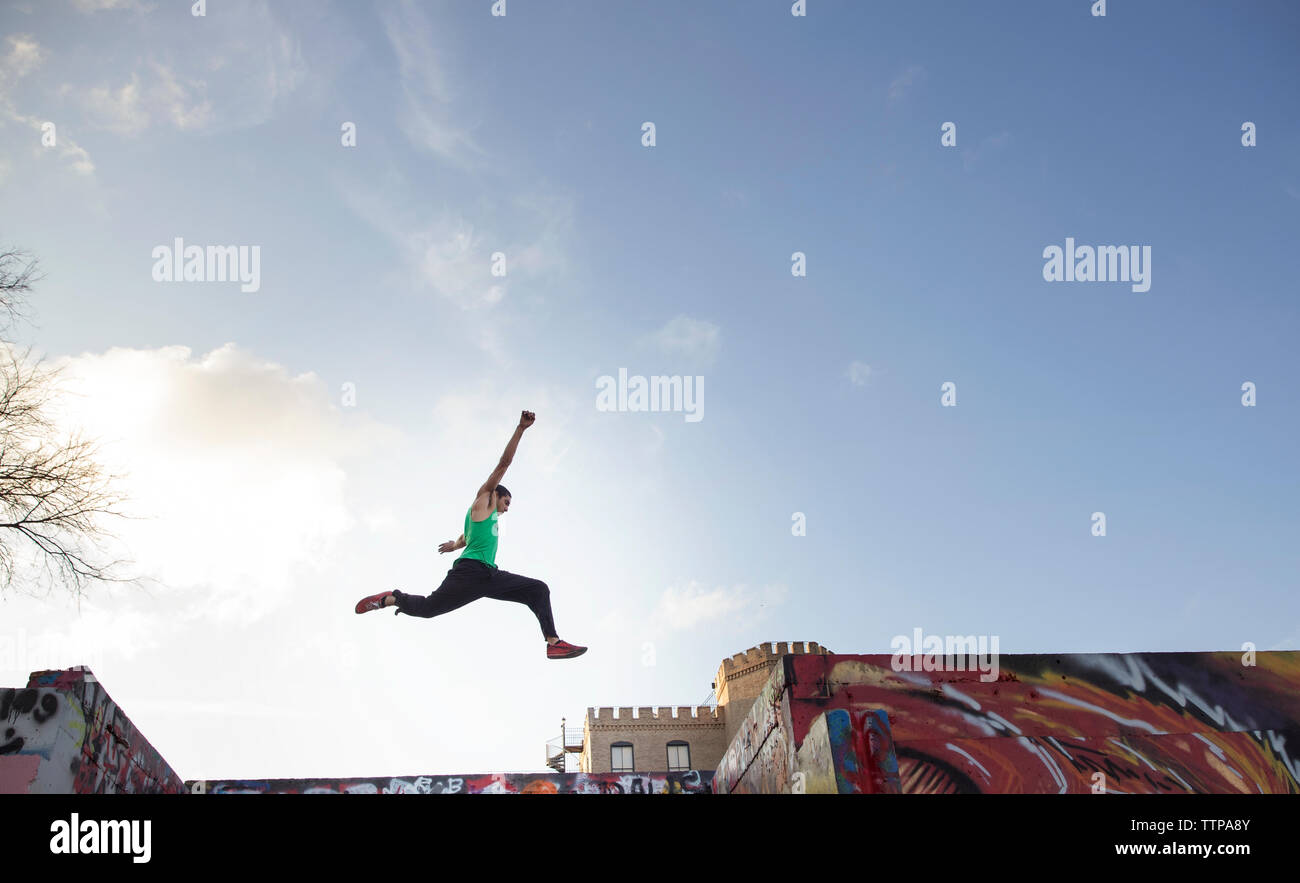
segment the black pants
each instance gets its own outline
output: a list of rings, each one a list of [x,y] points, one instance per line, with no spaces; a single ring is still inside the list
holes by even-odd
[[[536,616],[545,637],[556,636],[547,584],[539,580],[499,570],[477,560],[462,557],[456,560],[438,589],[426,597],[394,591],[397,611],[412,616],[430,618],[449,612],[484,597],[498,600],[513,601],[527,605]]]

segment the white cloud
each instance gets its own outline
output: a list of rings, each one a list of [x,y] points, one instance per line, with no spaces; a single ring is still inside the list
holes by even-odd
[[[474,226],[462,218],[446,216],[427,229],[410,231],[405,247],[417,257],[420,277],[440,294],[455,301],[464,309],[478,305],[489,306],[500,302],[505,293],[504,278],[491,276],[490,256],[491,250],[482,233],[476,233]]]
[[[519,227],[529,235],[515,237],[501,250],[507,255],[509,272],[527,274],[531,279],[564,272],[568,265],[565,243],[573,222],[574,207],[572,198],[545,194],[535,191],[526,191],[511,200],[509,211],[512,217],[522,219]]]
[[[532,410],[537,416],[537,422],[526,433],[516,460],[527,464],[524,470],[531,474],[554,475],[575,442],[568,428],[578,407],[578,400],[563,391],[558,392],[547,386],[520,379],[512,382],[507,392],[486,381],[475,388],[443,395],[433,406],[434,426],[445,427],[432,445],[444,462],[464,465],[470,472],[471,493],[486,478],[509,439],[522,410]]]
[[[383,506],[377,508],[366,510],[361,513],[361,518],[367,529],[374,533],[388,532],[398,525],[398,520],[391,507]]]
[[[151,117],[142,102],[138,76],[133,75],[131,81],[115,90],[107,86],[93,87],[84,96],[82,102],[94,124],[119,134],[136,134],[148,126]],[[71,91],[71,87],[65,87],[64,92]]]
[[[394,440],[395,433],[335,407],[323,381],[312,373],[293,376],[287,369],[229,344],[195,359],[188,348],[176,346],[153,350],[116,349],[59,360],[60,387],[69,394],[57,399],[56,417],[65,428],[77,427],[100,442],[105,471],[122,475],[120,487],[130,501],[122,508],[136,518],[107,525],[122,541],[139,574],[161,582],[164,590],[199,589],[211,592],[213,607],[203,612],[218,619],[258,617],[276,608],[296,574],[310,567],[318,553],[354,524],[346,494],[349,461]]]
[[[1000,150],[1012,141],[1010,132],[1004,131],[994,135],[987,136],[981,140],[975,148],[963,150],[963,167],[968,170],[977,162],[989,154]]]
[[[202,81],[181,81],[171,69],[161,64],[150,63],[152,74],[151,80],[142,87],[139,74],[133,73],[129,82],[116,89],[108,86],[93,87],[82,96],[81,101],[92,124],[120,135],[134,136],[147,129],[155,119],[165,120],[178,130],[201,130],[209,125],[213,117],[211,101],[198,95],[206,91],[206,83]],[[61,90],[66,94],[75,90],[66,84]]]
[[[12,121],[41,133],[42,127],[48,120],[21,113],[15,107],[9,94],[12,85],[41,65],[48,54],[31,35],[12,35],[6,39],[8,50],[0,61],[0,114]],[[94,165],[87,151],[66,135],[56,129],[56,146],[50,148],[44,147],[39,136],[33,139],[31,143],[36,146],[35,152],[39,157],[52,149],[59,155],[70,159],[73,170],[79,174],[88,175],[94,172]],[[6,176],[13,166],[6,159],[0,171],[0,181]]]
[[[16,82],[24,77],[42,64],[48,54],[31,35],[20,34],[7,37],[4,43],[8,48],[0,58],[0,106],[7,111],[10,116],[16,116],[9,93]]]
[[[139,11],[148,11],[154,7],[145,5],[139,0],[73,0],[74,6],[82,13],[92,13],[109,10],[120,9],[131,9]]]
[[[867,364],[857,361],[853,361],[847,370],[846,375],[855,386],[862,386],[866,384],[872,372],[872,368]]]
[[[178,93],[166,76],[159,75],[168,120],[179,128],[208,133],[237,130],[259,125],[271,118],[279,107],[308,80],[309,72],[298,37],[275,17],[274,6],[263,0],[222,0],[219,13],[214,15],[211,3],[204,24],[206,50],[189,57],[173,58],[163,70],[175,72],[174,79],[182,88]],[[199,93],[211,108],[203,113]]]
[[[15,79],[23,77],[40,66],[47,54],[33,36],[19,33],[6,38],[8,50],[0,64],[0,80],[11,77]]]
[[[533,281],[562,272],[567,265],[563,243],[571,222],[572,204],[568,200],[525,195],[510,199],[511,227],[526,235],[513,236],[499,232],[493,217],[481,223],[468,220],[462,213],[449,209],[433,214],[422,207],[408,208],[399,200],[386,197],[372,185],[341,184],[342,198],[359,216],[393,243],[416,282],[468,311],[498,305],[506,299],[512,282],[521,278]],[[479,332],[481,347],[502,362],[505,351],[504,343],[495,331]],[[493,253],[505,254],[506,276],[492,276]]]
[[[197,49],[176,59],[164,50],[139,62],[127,79],[90,86],[63,84],[60,94],[73,94],[86,112],[89,123],[120,135],[135,136],[156,125],[167,125],[178,131],[206,133],[236,130],[261,124],[271,117],[278,105],[308,78],[299,40],[278,22],[265,0],[230,0],[222,3],[221,14],[203,18],[204,38]],[[97,8],[125,8],[120,3]]]
[[[427,17],[410,0],[405,0],[395,7],[387,7],[381,13],[386,34],[398,60],[403,100],[398,122],[403,132],[416,145],[444,159],[463,166],[482,159],[484,154],[467,129],[454,120],[452,109],[453,90],[448,85],[446,72],[442,65],[443,49],[435,44],[433,30]]]
[[[924,81],[926,73],[924,68],[918,65],[912,65],[892,80],[889,86],[888,97],[890,102],[900,101],[912,87]]]
[[[67,668],[76,665],[84,665],[95,671],[102,671],[110,659],[134,659],[160,646],[162,632],[158,618],[149,613],[136,610],[114,609],[83,599],[75,614],[47,618],[52,624],[45,628],[23,627],[12,633],[7,627],[0,635],[0,671],[21,674],[38,670]]]
[[[744,585],[724,586],[708,589],[691,580],[685,586],[668,588],[660,598],[653,614],[653,621],[660,627],[677,630],[687,630],[702,624],[715,623],[724,618],[734,620],[743,614],[750,619],[758,618],[760,608],[781,603],[787,591],[784,585],[769,585],[755,591]]]
[[[61,156],[71,159],[71,165],[74,171],[82,175],[91,175],[95,169],[94,164],[86,150],[65,135],[60,137],[60,144],[59,151]]]
[[[207,85],[202,81],[193,81],[183,84],[170,69],[162,65],[154,63],[150,65],[159,78],[155,90],[155,98],[161,114],[170,120],[174,127],[180,130],[202,129],[208,125],[212,118],[212,106],[208,100],[193,97],[191,93],[203,91]]]
[[[9,119],[32,129],[38,134],[32,138],[33,151],[36,156],[43,156],[48,152],[52,152],[71,161],[71,168],[80,175],[91,175],[96,168],[88,152],[69,137],[64,130],[56,128],[56,146],[47,148],[42,145],[41,138],[44,124],[49,121],[16,112],[8,105],[0,108]]]
[[[685,315],[679,315],[655,332],[643,339],[670,356],[684,356],[692,360],[707,364],[712,362],[716,356],[720,346],[720,330],[718,326],[710,322],[689,317]]]
[[[372,186],[342,185],[341,192],[343,199],[356,214],[391,241],[418,282],[456,303],[463,309],[495,304],[504,297],[505,280],[491,275],[491,249],[482,232],[477,232],[472,224],[456,213],[447,211],[434,218],[408,210],[387,199]]]

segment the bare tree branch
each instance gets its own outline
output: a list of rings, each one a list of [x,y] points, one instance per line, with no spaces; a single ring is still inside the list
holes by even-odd
[[[0,253],[0,313],[6,314],[7,320],[2,327],[9,328],[17,319],[25,318],[26,295],[31,289],[32,284],[44,277],[38,272],[38,261],[28,253],[14,249],[2,249]]]
[[[100,466],[98,447],[76,434],[63,438],[49,413],[58,373],[30,360],[30,350],[20,353],[0,343],[0,595],[19,583],[24,589],[63,584],[79,599],[91,583],[134,582],[118,573],[122,560],[106,560],[105,545],[114,538],[103,525],[107,517],[128,517],[119,509],[125,498],[115,490],[117,476],[106,474]],[[21,252],[0,250],[0,312],[12,320],[20,315],[32,281],[38,279],[35,259]],[[28,579],[35,570],[45,576]]]

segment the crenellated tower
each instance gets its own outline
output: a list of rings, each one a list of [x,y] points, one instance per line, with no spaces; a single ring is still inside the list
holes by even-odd
[[[717,707],[704,706],[610,707],[588,707],[584,721],[580,770],[599,773],[617,771],[615,763],[630,763],[636,771],[668,771],[672,758],[688,757],[692,769],[714,770],[779,660],[789,654],[825,654],[830,652],[816,642],[765,642],[721,661],[713,686]]]
[[[713,686],[716,695],[720,716],[724,717],[726,743],[729,744],[769,677],[771,670],[784,655],[791,654],[826,654],[831,652],[816,642],[780,642],[764,643],[723,660],[719,667]]]

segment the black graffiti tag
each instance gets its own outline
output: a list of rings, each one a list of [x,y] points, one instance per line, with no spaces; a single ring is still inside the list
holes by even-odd
[[[29,715],[37,725],[43,724],[55,716],[59,708],[58,697],[52,693],[41,694],[37,689],[0,690],[0,719],[11,725],[16,725],[21,715]],[[16,726],[6,726],[4,730],[3,742],[0,742],[0,755],[20,753],[25,744],[25,739],[17,734]]]

